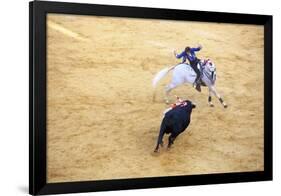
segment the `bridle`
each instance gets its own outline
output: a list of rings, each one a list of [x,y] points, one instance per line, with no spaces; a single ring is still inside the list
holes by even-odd
[[[215,79],[216,68],[214,63],[212,63],[210,59],[206,59],[208,60],[204,60],[202,64],[203,70],[205,70],[211,78],[212,80],[216,80]]]

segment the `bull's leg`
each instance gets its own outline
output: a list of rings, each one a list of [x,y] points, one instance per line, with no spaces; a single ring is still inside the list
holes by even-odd
[[[174,141],[179,134],[171,133],[171,134],[168,139],[169,140],[168,147],[169,149],[171,146],[174,142]]]
[[[163,140],[161,140],[159,139],[164,137],[162,136],[165,135],[160,133],[158,139],[157,144],[154,150],[154,152],[159,152],[159,146],[160,144],[162,148],[163,145]]]
[[[156,147],[155,148],[154,152],[158,152],[159,150],[159,146],[160,144],[162,148],[163,146],[163,138],[166,128],[166,127],[162,122],[161,126],[158,138]]]
[[[227,108],[227,105],[222,98],[218,93],[215,88],[214,86],[210,86],[209,88],[212,92],[219,100],[221,104],[222,104],[224,108]]]
[[[171,134],[168,139],[169,141],[167,148],[168,147],[169,149],[174,142],[175,138],[174,136],[173,138]]]

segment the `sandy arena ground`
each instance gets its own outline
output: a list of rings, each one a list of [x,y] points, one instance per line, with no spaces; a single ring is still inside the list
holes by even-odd
[[[162,176],[251,171],[263,170],[263,30],[263,26],[151,20],[48,14],[47,56],[48,93],[47,150],[47,182],[77,181]],[[186,45],[195,46],[200,43],[204,48],[197,54],[201,58],[211,58],[217,67],[217,89],[230,107],[224,109],[214,97],[215,108],[210,108],[207,104],[208,92],[205,87],[202,93],[198,93],[189,85],[181,86],[170,93],[197,102],[197,108],[193,111],[191,124],[185,132],[179,136],[170,150],[162,148],[160,154],[153,153],[159,131],[163,110],[168,107],[163,100],[164,96],[163,91],[164,87],[169,81],[170,75],[160,82],[156,90],[156,101],[152,102],[153,89],[151,83],[154,76],[159,70],[180,62],[172,56],[175,48],[179,53]],[[166,146],[167,136],[164,140]]]

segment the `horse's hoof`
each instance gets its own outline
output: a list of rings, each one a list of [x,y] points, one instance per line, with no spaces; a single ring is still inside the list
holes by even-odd
[[[212,103],[208,105],[211,107],[214,107],[214,104]]]
[[[229,106],[225,105],[224,104],[224,108],[227,108]]]
[[[154,152],[155,153],[159,153],[159,149],[155,149]]]

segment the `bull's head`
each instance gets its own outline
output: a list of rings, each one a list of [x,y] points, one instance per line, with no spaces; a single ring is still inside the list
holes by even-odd
[[[196,108],[196,103],[194,103],[189,100],[185,100],[182,102],[185,106],[186,105],[190,104],[192,108],[192,109]]]
[[[187,106],[185,105],[191,104],[192,108],[192,109],[196,108],[196,104],[192,102],[189,100],[183,100],[177,96],[175,94],[175,96],[177,100],[175,104],[173,104],[174,106],[178,105],[183,106]]]

